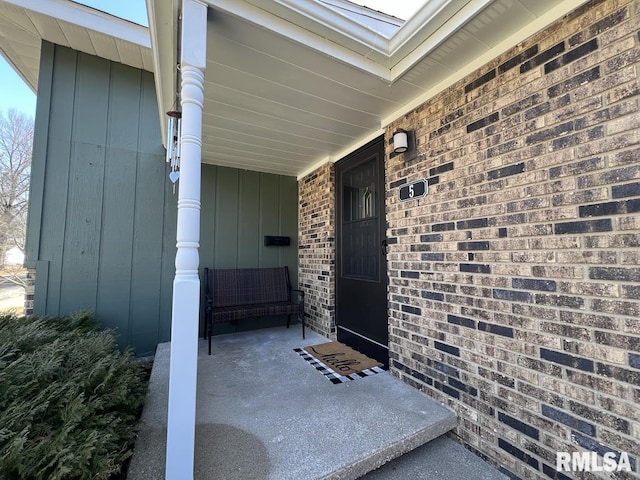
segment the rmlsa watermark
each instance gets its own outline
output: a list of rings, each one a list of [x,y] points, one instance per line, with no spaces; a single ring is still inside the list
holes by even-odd
[[[631,472],[631,463],[627,452],[605,452],[601,458],[596,452],[556,452],[556,470],[563,472],[617,472],[622,471]]]

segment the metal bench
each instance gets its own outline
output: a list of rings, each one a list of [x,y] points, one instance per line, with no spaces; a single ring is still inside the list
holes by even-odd
[[[297,315],[301,319],[303,340],[305,336],[304,292],[291,288],[289,277],[288,266],[272,268],[220,269],[204,268],[205,310],[205,323],[204,334],[208,341],[208,351],[211,355],[211,346],[212,328],[214,324],[255,317],[282,315],[287,315],[287,329],[292,315]],[[292,292],[299,292],[299,303],[292,302]]]

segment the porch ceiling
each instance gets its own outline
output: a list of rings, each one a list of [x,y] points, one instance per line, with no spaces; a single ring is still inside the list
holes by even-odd
[[[579,5],[583,0],[452,0],[430,0],[417,15],[390,37],[374,32],[371,26],[363,26],[320,0],[314,2],[237,0],[209,1],[207,59],[203,129],[203,162],[245,169],[301,176],[323,163],[340,159],[354,149],[381,134],[384,126],[435,93]],[[174,46],[177,29],[158,30],[151,19],[152,43],[174,34]],[[165,112],[175,101],[175,94],[163,98]],[[173,78],[169,68],[162,81]],[[176,92],[175,82],[165,92]],[[148,0],[148,4],[159,5],[160,0]]]

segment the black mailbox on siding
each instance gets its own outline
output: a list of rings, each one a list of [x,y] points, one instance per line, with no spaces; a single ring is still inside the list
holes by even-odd
[[[266,235],[264,238],[264,246],[290,246],[291,242],[291,238],[288,236],[270,236]]]

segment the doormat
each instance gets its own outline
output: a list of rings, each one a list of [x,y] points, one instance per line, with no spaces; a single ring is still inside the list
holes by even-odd
[[[379,362],[364,355],[339,342],[335,341],[317,345],[309,346],[302,348],[296,348],[293,350],[306,360],[334,384],[337,384],[366,377],[378,373],[384,372]]]

